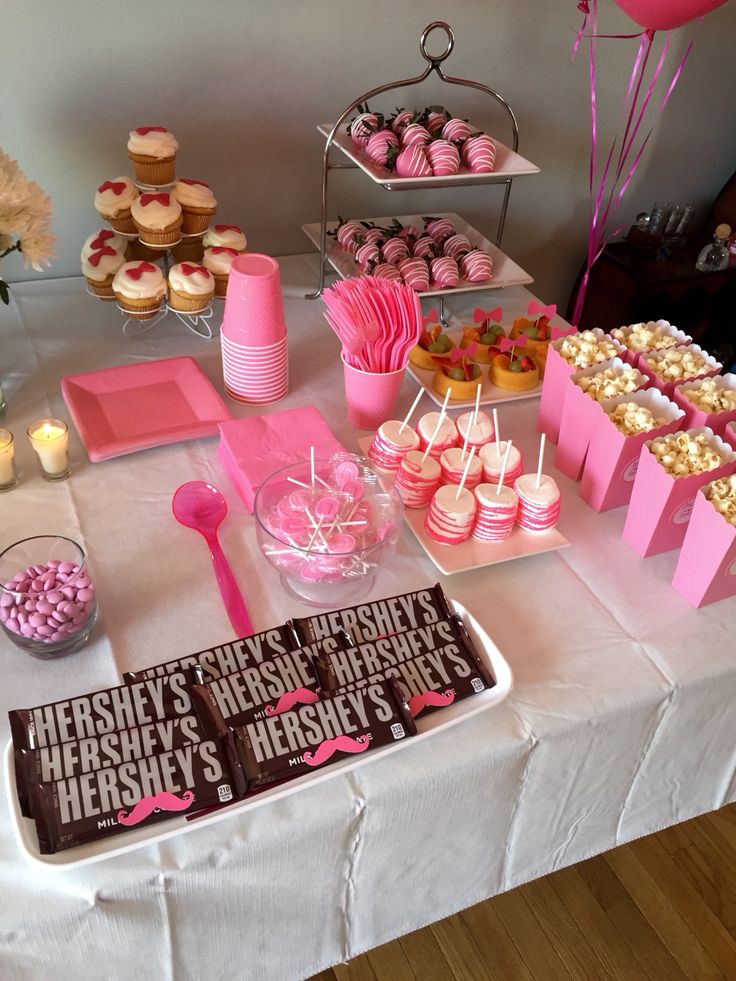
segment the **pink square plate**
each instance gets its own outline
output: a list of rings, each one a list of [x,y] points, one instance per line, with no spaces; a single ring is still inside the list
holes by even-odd
[[[231,418],[231,413],[192,357],[179,357],[116,367],[67,377],[61,383],[62,394],[91,461],[96,462],[154,447],[191,439],[217,435],[219,423]]]

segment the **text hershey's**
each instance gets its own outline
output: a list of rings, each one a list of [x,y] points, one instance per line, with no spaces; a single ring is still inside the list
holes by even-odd
[[[344,629],[350,633],[356,641],[370,640],[433,623],[441,618],[441,613],[437,608],[436,598],[430,589],[380,600],[352,608],[314,616],[309,619],[314,639],[318,640]]]

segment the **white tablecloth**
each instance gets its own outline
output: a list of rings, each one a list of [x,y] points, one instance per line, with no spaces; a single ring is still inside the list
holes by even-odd
[[[574,484],[560,476],[564,503],[560,528],[575,544],[566,550],[447,578],[440,577],[408,530],[372,595],[388,595],[436,581],[477,613],[513,667],[516,688],[506,703],[382,761],[236,819],[78,871],[54,874],[26,863],[16,849],[4,799],[0,814],[0,957],[3,979],[128,977],[298,979],[505,889],[735,799],[736,600],[693,611],[670,587],[677,552],[642,560],[620,539],[625,511],[596,515],[579,500]],[[2,740],[7,740],[6,709],[45,702],[116,683],[122,671],[206,647],[231,637],[202,541],[172,521],[171,492],[186,479],[208,478],[223,488],[232,510],[221,536],[259,630],[307,610],[288,598],[256,549],[253,523],[216,458],[216,438],[156,449],[100,464],[90,464],[75,432],[71,437],[73,478],[57,486],[42,481],[23,431],[39,415],[68,416],[58,384],[66,373],[191,353],[222,392],[218,342],[196,339],[171,317],[140,338],[125,340],[116,308],[86,296],[80,279],[17,285],[9,311],[0,308],[0,361],[10,409],[2,424],[15,432],[22,480],[18,488],[0,498],[1,544],[37,533],[64,533],[87,547],[103,613],[90,644],[78,655],[52,663],[34,661],[0,639]],[[358,435],[346,422],[336,340],[324,325],[320,303],[301,299],[314,277],[304,257],[288,257],[282,264],[290,342],[291,394],[282,407],[315,404],[349,449]],[[535,400],[503,407],[502,425],[532,462],[536,453]],[[494,295],[511,315],[524,312],[530,294],[518,287]],[[456,296],[449,309],[471,311],[477,299]],[[407,379],[399,406],[408,406],[415,388]]]

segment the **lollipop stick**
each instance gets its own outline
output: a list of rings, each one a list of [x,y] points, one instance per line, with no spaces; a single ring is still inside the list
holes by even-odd
[[[466,435],[464,440],[461,458],[461,462],[465,460],[465,455],[467,451],[468,442],[472,427],[474,423],[471,421],[469,421],[466,431]]]
[[[440,413],[437,424],[430,440],[429,441],[422,458],[422,462],[425,462],[427,457],[443,423],[446,413],[446,409],[450,394],[450,390],[448,388]]]
[[[424,389],[421,387],[412,405],[401,424],[399,431],[400,434],[408,423],[416,408],[421,398],[424,393]]]
[[[455,496],[455,500],[457,501],[462,491],[475,453],[476,447],[472,447],[467,461]]]
[[[508,440],[507,447],[504,457],[497,487],[496,496],[499,496],[502,488],[513,442],[512,440]]]
[[[538,461],[536,484],[536,488],[539,489],[541,484],[541,479],[546,438],[546,434],[542,432],[540,440],[540,445]]]
[[[481,386],[479,385],[476,390],[476,394],[475,407],[472,422],[473,426],[477,425],[477,423],[479,412],[479,405]]]
[[[498,411],[495,407],[492,411],[494,424],[496,448],[497,456],[500,457],[500,435],[498,417]]]

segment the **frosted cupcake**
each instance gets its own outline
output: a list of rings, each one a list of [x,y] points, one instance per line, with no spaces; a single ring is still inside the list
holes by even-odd
[[[171,267],[168,278],[169,292],[168,303],[171,308],[182,311],[191,312],[201,310],[207,307],[214,295],[215,289],[215,281],[212,273],[203,266],[186,262],[182,262]]]
[[[217,202],[208,184],[203,181],[185,178],[180,178],[171,190],[172,197],[181,205],[183,216],[182,233],[187,235],[192,234],[196,235],[206,232],[209,226],[210,218],[215,214]]]
[[[229,275],[232,263],[239,253],[235,249],[219,246],[206,248],[204,253],[203,264],[213,275],[215,283],[215,296],[224,297],[226,294]]]
[[[106,221],[117,231],[136,234],[136,227],[131,216],[131,207],[133,203],[139,196],[138,190],[128,177],[123,176],[105,181],[99,186],[95,195],[94,206],[101,218]]]
[[[133,202],[132,216],[139,234],[140,239],[145,245],[160,246],[175,244],[181,238],[182,210],[178,202],[167,192],[145,192]]]
[[[192,262],[201,264],[203,260],[204,252],[205,251],[201,236],[188,236],[182,238],[178,244],[172,247],[172,255],[175,262]]]
[[[133,162],[137,179],[150,186],[162,186],[173,183],[175,171],[175,161],[178,143],[174,136],[163,127],[155,126],[153,127],[140,127],[130,132],[127,146],[129,158]]]
[[[233,249],[239,253],[245,251],[247,243],[246,238],[243,232],[238,226],[232,225],[216,224],[206,232],[203,241],[205,248],[214,247],[222,247]]]
[[[100,298],[107,300],[114,300],[113,281],[116,273],[125,263],[124,255],[109,246],[103,245],[100,249],[91,253],[82,259],[82,271],[90,291]]]
[[[159,311],[161,299],[166,295],[166,284],[161,269],[149,262],[128,262],[118,269],[113,280],[112,287],[120,307],[132,317],[143,320],[152,318]]]
[[[81,251],[81,260],[83,261],[90,255],[106,246],[111,248],[118,252],[125,254],[128,240],[110,229],[106,228],[98,231],[90,235],[85,241]]]

